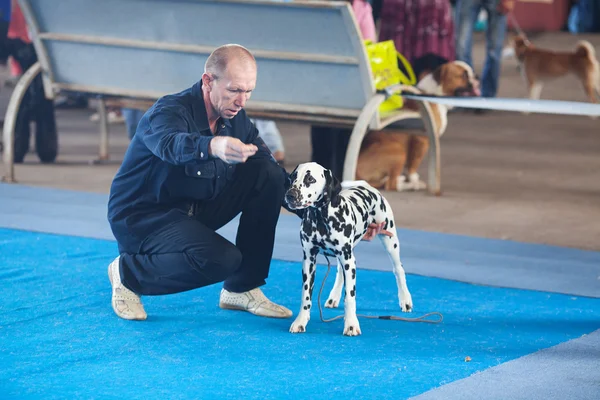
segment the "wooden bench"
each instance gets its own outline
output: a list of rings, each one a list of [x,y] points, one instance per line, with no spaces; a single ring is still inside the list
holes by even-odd
[[[428,191],[436,194],[440,192],[440,149],[438,136],[432,122],[429,103],[421,101],[419,113],[401,110],[382,115],[377,110],[386,96],[375,91],[368,58],[351,7],[347,2],[313,1],[280,2],[247,0],[62,0],[19,0],[40,61],[23,75],[12,94],[6,114],[4,129],[4,163],[7,182],[15,182],[13,145],[16,113],[25,91],[37,74],[42,73],[46,97],[51,98],[62,92],[79,92],[100,98],[100,159],[108,159],[108,126],[106,116],[106,104],[144,108],[163,95],[185,89],[200,79],[205,61],[212,50],[225,43],[238,43],[248,48],[255,55],[258,65],[257,87],[246,108],[250,117],[353,128],[344,168],[344,180],[354,180],[361,141],[367,131],[382,129],[407,118],[422,118],[425,127],[423,134],[430,137]]]

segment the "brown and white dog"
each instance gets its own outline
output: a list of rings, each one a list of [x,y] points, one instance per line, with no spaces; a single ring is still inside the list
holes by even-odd
[[[418,169],[429,148],[429,139],[417,129],[412,130],[397,130],[375,131],[368,133],[363,141],[358,161],[356,179],[365,180],[372,186],[379,189],[403,191],[424,189],[427,185],[419,179]],[[440,66],[433,71],[425,75],[413,89],[414,93],[442,96],[480,96],[479,83],[471,67],[462,61],[453,61]],[[450,106],[431,103],[433,121],[438,130],[440,136],[445,132],[447,125],[447,114]],[[404,109],[418,110],[418,106],[415,101],[406,100]],[[403,174],[406,167],[406,175]]]
[[[574,51],[563,52],[553,51],[535,47],[524,35],[518,35],[513,38],[513,46],[516,57],[519,63],[521,72],[527,84],[530,99],[539,99],[543,84],[552,79],[572,74],[582,83],[584,90],[590,102],[597,103],[600,95],[600,68],[594,47],[587,41],[582,40],[578,42]]]

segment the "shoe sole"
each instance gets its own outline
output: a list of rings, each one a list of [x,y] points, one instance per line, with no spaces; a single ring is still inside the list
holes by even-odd
[[[121,318],[127,320],[146,320],[147,316],[143,318],[138,318],[132,317],[134,318],[129,318],[120,314],[119,313],[115,305],[114,298],[113,300],[114,292],[114,287],[112,279],[111,268],[112,263],[111,263],[108,268],[108,275],[111,286],[111,305],[116,315]]]

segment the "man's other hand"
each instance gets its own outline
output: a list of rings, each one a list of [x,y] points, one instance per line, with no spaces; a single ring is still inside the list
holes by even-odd
[[[386,235],[390,237],[392,237],[392,233],[388,231],[383,229],[385,222],[381,222],[383,223],[377,224],[373,223],[368,226],[367,231],[361,240],[370,241],[378,235],[381,234]]]
[[[499,4],[498,5],[497,10],[500,14],[505,15],[513,11],[515,4],[515,0],[500,0]]]
[[[258,149],[255,145],[250,144],[246,144],[236,138],[225,136],[217,136],[210,141],[209,150],[209,155],[219,158],[229,164],[244,163],[247,159],[255,154]]]

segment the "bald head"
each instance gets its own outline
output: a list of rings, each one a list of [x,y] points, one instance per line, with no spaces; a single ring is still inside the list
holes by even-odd
[[[227,69],[234,64],[237,67],[242,67],[256,69],[256,62],[254,56],[243,46],[235,44],[228,44],[219,47],[212,52],[208,58],[205,64],[204,72],[208,74],[212,75],[213,79],[218,79],[222,77]]]
[[[213,51],[207,60],[202,78],[202,89],[209,122],[215,123],[218,118],[232,119],[244,107],[256,85],[257,75],[257,68],[255,59],[247,49],[239,45],[232,44],[222,46]]]

